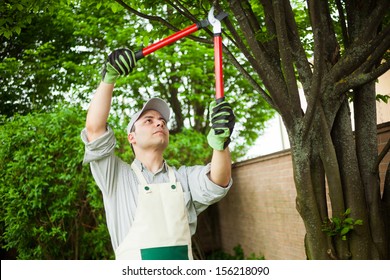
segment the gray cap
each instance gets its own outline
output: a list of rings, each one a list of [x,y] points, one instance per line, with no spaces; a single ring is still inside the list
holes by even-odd
[[[146,102],[143,108],[138,112],[133,115],[127,127],[127,134],[130,134],[135,122],[136,122],[144,111],[150,110],[154,110],[160,113],[167,123],[169,121],[170,115],[170,110],[168,104],[163,100],[159,98],[151,98],[150,100]]]

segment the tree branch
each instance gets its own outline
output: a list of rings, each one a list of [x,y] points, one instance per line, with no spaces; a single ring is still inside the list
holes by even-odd
[[[178,4],[177,5],[171,1],[167,0],[165,1],[181,14],[186,17],[190,19],[191,21],[196,22],[198,21],[194,15],[179,2],[181,1],[174,1]]]
[[[260,30],[260,25],[252,9],[251,8],[250,3],[246,3],[249,5],[243,5],[242,7],[246,16],[248,20],[248,22],[253,32],[256,33],[256,31]]]
[[[291,49],[296,65],[297,70],[299,77],[299,79],[302,84],[306,98],[310,100],[310,94],[309,96],[311,82],[312,78],[312,70],[310,64],[308,60],[300,38],[297,25],[295,20],[293,11],[290,6],[289,9],[286,9],[286,22],[289,28],[289,32],[291,33],[290,38]],[[286,1],[286,5],[290,5],[288,1]]]
[[[363,72],[370,71],[372,67],[379,63],[382,59],[383,55],[389,50],[390,46],[390,26],[387,27],[387,28],[378,34],[377,38],[372,41],[374,41],[370,46],[375,47],[373,51],[369,56],[365,62],[360,66],[356,72]]]
[[[224,46],[223,47],[224,53],[226,53],[228,57],[228,58],[236,68],[251,85],[265,100],[271,107],[278,111],[280,110],[278,108],[272,99],[260,86],[253,78],[237,60],[233,54]]]
[[[247,34],[246,39],[248,43],[249,48],[254,57],[257,58],[254,62],[253,68],[257,71],[264,80],[263,81],[267,89],[275,89],[276,84],[274,84],[278,81],[273,78],[281,75],[279,73],[275,72],[275,68],[270,59],[266,54],[265,50],[261,44],[256,40],[256,35],[250,24],[249,24],[247,16],[244,9],[242,7],[242,1],[232,0],[230,3],[231,8],[244,34]],[[245,3],[248,5],[250,3]]]
[[[136,10],[125,3],[121,0],[115,0],[116,2],[122,6],[128,11],[133,14],[145,19],[152,21],[161,23],[162,25],[175,32],[180,31],[178,30],[181,30],[174,26],[164,19],[158,16],[153,16],[142,13]],[[210,44],[214,43],[210,40],[209,40],[191,35],[190,35],[185,38],[188,38],[194,41],[206,44]],[[178,10],[179,12],[182,10]]]
[[[249,60],[253,68],[260,76],[267,90],[274,93],[273,99],[278,110],[285,118],[287,122],[293,120],[289,116],[289,110],[283,105],[286,92],[279,86],[284,83],[281,73],[277,71],[279,68],[267,54],[263,47],[256,39],[256,35],[248,22],[245,12],[242,7],[243,1],[231,0],[229,3],[230,7],[234,14],[244,34],[247,34],[246,38],[249,48],[255,59],[253,60]],[[247,1],[245,4],[250,5]]]
[[[287,98],[292,115],[296,117],[300,117],[302,115],[302,111],[300,103],[299,94],[294,68],[293,58],[290,43],[287,32],[285,14],[285,9],[288,5],[284,5],[283,0],[281,1],[275,1],[273,2],[275,22],[276,29],[278,37],[279,51],[281,59],[281,66],[285,77],[287,92]]]
[[[367,41],[363,39],[355,40],[345,54],[331,70],[331,75],[334,82],[336,82],[346,78],[346,77],[352,73],[361,73],[372,67],[376,64],[381,56],[389,49],[390,45],[390,27],[388,27],[382,31],[374,38],[364,45],[362,42]],[[359,66],[360,68],[359,72],[355,72],[358,68]]]
[[[365,22],[364,29],[363,27],[360,38],[364,40],[368,40],[373,37],[372,36],[372,35],[377,33],[378,32],[378,28],[383,20],[383,19],[388,12],[389,10],[390,5],[390,1],[386,0],[382,1],[376,1],[377,3],[374,8],[369,15],[368,19]]]
[[[378,67],[374,69],[370,72],[361,74],[357,74],[352,77],[345,80],[341,80],[340,82],[336,83],[335,92],[336,95],[342,94],[346,92],[350,89],[352,89],[368,83],[375,80],[390,69],[390,61],[386,61],[388,62],[382,64]]]
[[[272,4],[272,2],[268,0],[259,0],[259,1],[263,7],[264,13],[264,24],[266,28],[266,33],[265,35],[270,38],[268,38],[263,42],[262,42],[266,51],[269,55],[277,60],[279,59],[279,52],[277,39],[274,12]]]
[[[340,0],[335,0],[338,11],[338,12],[340,19],[340,23],[343,37],[342,35],[342,37],[344,45],[346,49],[349,47],[349,41],[348,28],[346,22],[346,20],[344,14],[344,10]]]
[[[314,115],[316,112],[316,108],[318,104],[319,98],[321,91],[321,84],[323,73],[323,65],[324,45],[322,41],[322,38],[319,25],[320,25],[319,18],[319,12],[318,1],[309,1],[309,14],[311,22],[313,32],[314,40],[314,67],[312,79],[312,83],[310,89],[310,95],[311,97],[308,101],[307,109],[306,114],[304,117],[305,121],[303,134],[307,136],[312,124],[314,119]]]
[[[180,30],[179,29],[172,25],[167,21],[160,17],[156,16],[147,15],[140,12],[131,7],[125,3],[121,0],[114,0],[128,11],[142,18],[161,23],[163,25],[176,32],[176,31]]]

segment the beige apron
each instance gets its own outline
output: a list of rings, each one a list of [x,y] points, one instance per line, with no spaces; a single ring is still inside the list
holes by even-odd
[[[179,182],[177,182],[172,168],[168,166],[169,177],[170,183],[148,184],[139,168],[133,163],[131,166],[137,177],[140,183],[139,187],[138,204],[135,217],[130,230],[126,237],[115,251],[116,259],[137,260],[143,260],[147,259],[154,260],[178,260],[193,259],[191,245],[191,237],[182,188]]]

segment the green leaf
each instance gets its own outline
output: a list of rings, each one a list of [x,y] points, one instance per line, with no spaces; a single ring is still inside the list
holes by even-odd
[[[15,31],[19,36],[21,32],[21,27],[20,26],[16,26],[15,29]]]
[[[359,219],[357,220],[356,220],[354,224],[357,225],[363,225],[363,220]]]
[[[4,38],[5,36],[8,40],[12,35],[12,31],[10,30],[7,30],[3,31]]]
[[[345,235],[350,231],[350,227],[345,227],[341,230],[340,234],[341,236]]]
[[[147,36],[144,36],[143,39],[143,46],[145,46],[145,47],[149,45],[149,40],[151,39]]]
[[[377,101],[381,101],[387,104],[390,98],[390,96],[388,95],[377,94],[376,97],[376,99]]]
[[[114,14],[115,14],[122,9],[122,6],[120,5],[116,2],[115,2],[111,4],[111,9]]]
[[[16,7],[19,11],[23,11],[24,8],[21,4],[17,3],[13,5],[15,6],[13,7]]]
[[[350,224],[350,225],[354,223],[354,219],[350,218],[346,218],[344,221],[345,224]]]

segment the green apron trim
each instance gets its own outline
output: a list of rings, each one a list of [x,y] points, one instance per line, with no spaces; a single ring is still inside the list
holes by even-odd
[[[182,245],[180,246],[173,246],[161,247],[151,248],[141,249],[141,256],[142,260],[189,260],[188,253],[188,246],[186,245]]]

